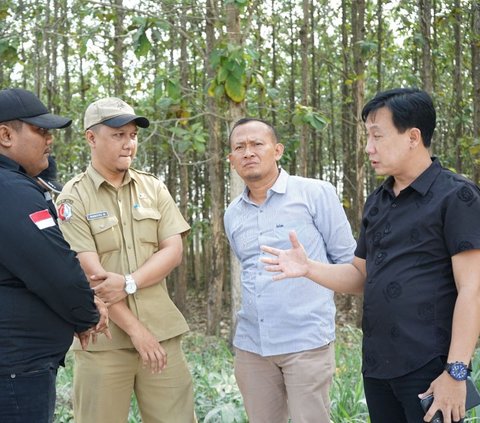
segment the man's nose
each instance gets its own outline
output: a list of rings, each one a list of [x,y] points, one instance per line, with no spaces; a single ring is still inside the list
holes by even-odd
[[[135,140],[131,138],[129,138],[124,142],[123,147],[125,149],[129,149],[133,148],[135,144]]]
[[[244,156],[249,157],[247,156],[252,156],[253,154],[253,149],[247,145],[245,148],[244,152]]]
[[[374,147],[373,143],[370,139],[370,137],[367,137],[367,141],[365,147],[365,152],[368,154],[372,154],[374,151]]]

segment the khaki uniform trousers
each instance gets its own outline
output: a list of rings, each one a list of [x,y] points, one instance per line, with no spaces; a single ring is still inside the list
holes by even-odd
[[[293,423],[329,423],[330,406],[329,391],[335,369],[334,342],[325,346],[311,350],[295,353],[263,357],[257,354],[237,349],[235,357],[235,376],[244,401],[245,407],[250,423],[287,423],[289,415]]]
[[[136,395],[143,423],[196,423],[193,394],[192,379],[184,356],[181,347],[181,336],[160,342],[167,353],[167,367],[159,374],[152,374],[148,368],[143,368],[142,361],[136,349],[123,349],[107,351],[75,351],[74,376],[74,415],[76,423],[122,423],[127,422],[132,392]]]

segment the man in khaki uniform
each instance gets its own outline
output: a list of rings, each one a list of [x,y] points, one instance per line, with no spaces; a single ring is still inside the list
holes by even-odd
[[[84,121],[87,141],[91,149],[92,161],[87,170],[67,183],[57,201],[60,226],[65,237],[75,251],[86,274],[97,295],[109,305],[112,340],[100,339],[83,352],[75,342],[74,391],[74,410],[76,423],[119,423],[127,421],[131,394],[135,392],[144,423],[195,423],[192,381],[180,344],[181,335],[188,330],[186,321],[169,297],[164,278],[182,261],[182,236],[188,232],[189,226],[183,218],[164,184],[153,175],[129,168],[137,150],[137,127],[149,127],[148,119],[136,115],[131,107],[118,98],[106,98],[92,103],[86,110]]]

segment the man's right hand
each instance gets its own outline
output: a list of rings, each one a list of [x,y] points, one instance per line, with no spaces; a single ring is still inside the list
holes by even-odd
[[[290,250],[283,250],[267,246],[261,246],[261,250],[274,256],[273,258],[264,257],[260,260],[269,266],[265,266],[265,270],[272,272],[278,272],[278,274],[272,277],[275,280],[281,280],[287,278],[293,278],[305,276],[307,275],[309,269],[308,264],[308,257],[302,245],[299,241],[295,232],[296,231],[289,231],[289,237],[292,247]]]
[[[100,315],[100,319],[94,329],[94,334],[102,333],[109,339],[111,339],[111,334],[109,330],[109,315],[107,306],[99,297],[95,295],[94,300],[95,304]],[[94,341],[95,343],[95,338]]]
[[[167,366],[167,353],[149,330],[139,323],[136,329],[130,337],[132,342],[142,359],[144,368],[149,367],[152,373],[159,373]]]

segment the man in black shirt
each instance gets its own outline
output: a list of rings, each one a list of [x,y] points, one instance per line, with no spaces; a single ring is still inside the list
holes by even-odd
[[[431,420],[438,409],[442,411],[445,423],[458,421],[465,416],[466,379],[468,368],[480,331],[480,191],[477,186],[465,178],[441,167],[439,160],[430,157],[429,149],[436,122],[435,110],[429,94],[416,89],[396,89],[379,93],[364,107],[362,115],[368,133],[366,151],[377,175],[390,175],[368,198],[364,210],[360,234],[353,264],[331,265],[310,261],[306,256],[294,233],[290,234],[292,249],[284,251],[267,247],[262,248],[277,257],[264,259],[268,270],[281,273],[273,278],[304,276],[337,292],[364,293],[363,337],[363,372],[365,393],[372,423],[415,423]],[[418,398],[434,394],[434,402],[425,415]]]
[[[52,144],[50,129],[68,127],[72,120],[51,114],[35,95],[22,89],[5,89],[0,92],[0,196],[1,200],[0,219],[0,421],[20,423],[49,423],[53,421],[55,397],[55,380],[57,367],[61,364],[76,332],[85,346],[93,332],[107,331],[106,308],[101,302],[95,299],[78,261],[61,234],[41,188],[34,177],[47,167]],[[102,317],[99,322],[98,305]]]

